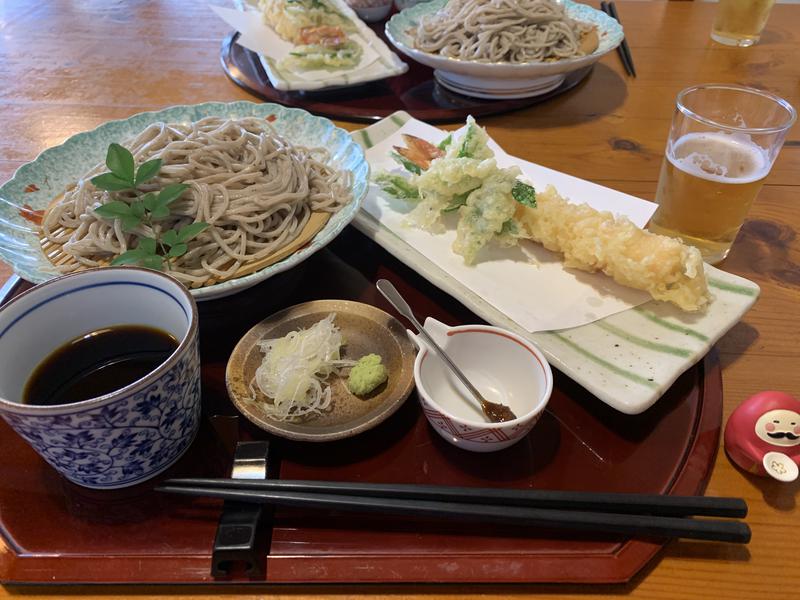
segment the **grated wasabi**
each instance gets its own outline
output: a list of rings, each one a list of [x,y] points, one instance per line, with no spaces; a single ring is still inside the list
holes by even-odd
[[[382,363],[382,358],[376,354],[368,354],[357,361],[351,370],[349,375],[347,384],[350,392],[358,396],[362,396],[368,394],[374,390],[388,379],[388,375],[386,367]]]

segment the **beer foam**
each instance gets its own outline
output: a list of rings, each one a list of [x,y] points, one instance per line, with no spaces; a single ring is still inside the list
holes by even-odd
[[[765,178],[769,171],[770,164],[767,152],[751,140],[749,135],[715,132],[713,133],[690,133],[681,137],[669,147],[666,156],[675,167],[689,174],[703,179],[731,184],[741,184],[753,182]]]

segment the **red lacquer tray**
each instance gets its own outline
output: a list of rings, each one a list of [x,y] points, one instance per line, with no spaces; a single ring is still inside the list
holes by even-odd
[[[235,43],[239,33],[234,32],[225,38],[222,44],[220,57],[223,69],[233,82],[247,91],[267,101],[304,109],[314,114],[336,119],[361,122],[373,122],[386,117],[397,111],[405,111],[416,118],[430,123],[451,122],[463,122],[468,115],[478,117],[504,113],[541,103],[575,88],[590,74],[593,65],[568,74],[562,84],[552,91],[532,98],[492,100],[465,96],[448,90],[435,81],[431,68],[403,56],[410,69],[405,74],[360,85],[328,90],[301,92],[287,92],[276,90],[270,83],[257,55],[253,52]],[[373,31],[388,44],[381,24],[372,24]]]
[[[652,409],[636,417],[617,413],[559,373],[548,411],[526,440],[495,454],[473,454],[449,446],[427,425],[414,395],[397,413],[375,429],[349,440],[321,445],[271,439],[282,478],[342,480],[689,494],[703,493],[717,447],[722,408],[720,368],[714,353],[684,374]],[[458,582],[621,582],[629,579],[659,552],[664,539],[633,540],[597,536],[589,538],[561,532],[316,511],[278,510],[267,532],[266,575],[255,583]],[[227,583],[210,576],[211,550],[221,506],[215,501],[166,496],[152,491],[154,481],[123,491],[87,491],[65,482],[0,420],[0,524],[7,549],[0,551],[0,579],[4,583]],[[235,413],[225,394],[224,364],[235,342],[253,324],[284,306],[313,299],[342,298],[367,302],[389,310],[372,283],[383,276],[394,281],[419,316],[430,316],[453,324],[479,321],[456,301],[435,288],[350,227],[332,245],[302,265],[234,297],[201,304],[204,420],[199,436],[185,457],[163,476],[226,476],[236,440],[268,438]]]

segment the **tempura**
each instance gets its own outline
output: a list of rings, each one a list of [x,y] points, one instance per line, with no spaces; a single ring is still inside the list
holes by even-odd
[[[438,148],[406,135],[407,149],[395,147],[394,159],[412,174],[408,177],[387,173],[378,174],[376,181],[387,194],[416,203],[408,218],[409,223],[437,234],[444,230],[442,214],[458,210],[459,217],[453,251],[462,256],[468,265],[475,262],[481,249],[491,241],[505,245],[514,245],[521,239],[532,239],[546,248],[564,254],[564,266],[592,272],[601,271],[623,285],[646,291],[658,300],[669,301],[687,311],[701,310],[711,301],[700,251],[676,239],[651,233],[640,229],[625,217],[599,211],[586,204],[573,204],[562,198],[551,185],[542,193],[516,178],[521,174],[517,167],[501,168],[496,164],[486,132],[469,117],[465,134],[455,141],[448,137]]]
[[[623,285],[646,291],[655,299],[672,302],[684,310],[693,311],[703,309],[710,300],[700,252],[696,248],[684,244],[679,240],[640,229],[624,216],[616,217],[609,212],[600,212],[585,204],[571,204],[559,195],[553,186],[548,186],[544,192],[537,193],[537,204],[534,209],[518,204],[515,217],[520,227],[520,237],[529,238],[541,244],[547,249],[564,254],[564,266],[592,272],[601,271]]]

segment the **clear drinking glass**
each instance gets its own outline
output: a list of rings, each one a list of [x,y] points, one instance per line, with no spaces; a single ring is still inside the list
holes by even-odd
[[[659,179],[656,200],[659,206],[650,223],[650,231],[679,238],[699,248],[705,261],[714,264],[725,258],[781,148],[788,131],[796,119],[796,111],[787,101],[769,92],[732,84],[705,84],[688,88],[679,93]]]
[[[735,46],[750,46],[758,42],[762,31],[767,21],[775,0],[719,0],[711,35],[712,39],[723,44]]]

